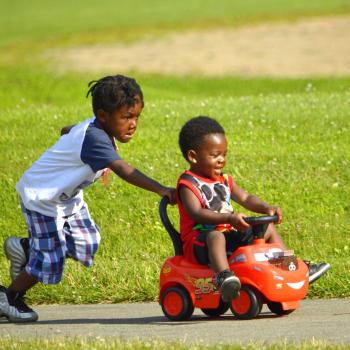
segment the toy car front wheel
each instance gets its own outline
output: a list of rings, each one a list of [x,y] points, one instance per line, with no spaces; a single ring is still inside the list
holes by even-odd
[[[217,317],[225,313],[230,307],[230,303],[227,303],[223,302],[220,298],[220,302],[218,307],[216,308],[205,308],[201,309],[204,314],[210,317]]]
[[[191,299],[187,291],[180,287],[170,287],[164,291],[161,301],[161,305],[164,315],[171,320],[176,321],[180,321],[189,319],[193,313],[194,307]]]
[[[271,303],[267,303],[267,305],[270,311],[280,316],[287,315],[293,312],[295,309],[284,310],[281,303],[277,302],[269,302]]]
[[[262,304],[260,295],[248,286],[242,286],[240,291],[240,295],[232,301],[230,307],[233,314],[239,319],[245,319],[245,320],[254,318],[260,313],[262,308]]]

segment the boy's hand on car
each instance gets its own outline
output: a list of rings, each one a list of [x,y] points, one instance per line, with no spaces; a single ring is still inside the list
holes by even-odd
[[[240,231],[244,231],[248,229],[251,226],[243,219],[247,216],[245,214],[241,213],[235,213],[237,214],[232,214],[231,217],[230,224],[236,229]]]
[[[163,196],[167,196],[169,200],[169,203],[173,205],[174,204],[176,204],[176,192],[175,188],[164,187],[160,194],[163,198]]]
[[[278,220],[277,224],[280,224],[282,221],[283,214],[282,213],[282,209],[280,207],[274,206],[270,206],[267,211],[266,214],[271,216],[276,215],[278,216]]]

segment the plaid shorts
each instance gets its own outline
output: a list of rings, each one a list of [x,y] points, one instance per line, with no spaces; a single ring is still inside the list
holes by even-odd
[[[100,240],[99,228],[91,218],[86,204],[81,208],[79,212],[73,215],[65,217],[52,217],[46,216],[34,211],[28,210],[21,202],[24,216],[29,229],[30,239],[30,251],[29,260],[26,266],[27,273],[45,284],[56,284],[61,280],[63,272],[66,257],[70,257],[80,262],[84,265],[88,267],[92,265],[94,255],[98,248]]]

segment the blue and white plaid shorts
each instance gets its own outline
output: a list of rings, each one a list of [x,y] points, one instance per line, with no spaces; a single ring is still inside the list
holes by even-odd
[[[85,266],[90,267],[93,263],[93,258],[98,248],[100,241],[100,237],[99,228],[91,218],[86,204],[81,208],[79,212],[73,215],[65,217],[49,217],[27,209],[22,205],[22,209],[30,234],[30,251],[29,260],[26,266],[27,273],[45,284],[56,284],[61,280],[66,257],[70,257],[81,262]]]

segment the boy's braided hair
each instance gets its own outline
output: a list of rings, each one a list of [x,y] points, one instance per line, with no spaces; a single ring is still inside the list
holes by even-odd
[[[223,127],[215,120],[207,116],[198,116],[186,122],[182,128],[179,135],[179,143],[181,151],[185,159],[187,160],[187,152],[192,149],[196,150],[200,147],[203,142],[204,137],[209,134],[225,134]]]
[[[142,90],[135,80],[135,79],[121,75],[117,75],[113,76],[107,76],[97,80],[91,81],[88,85],[89,89],[86,96],[87,98],[91,93],[92,99],[92,106],[94,114],[96,115],[98,110],[103,110],[110,113],[116,111],[123,105],[132,106],[135,104],[135,97],[139,96],[141,100],[142,106],[144,106],[143,95]]]

